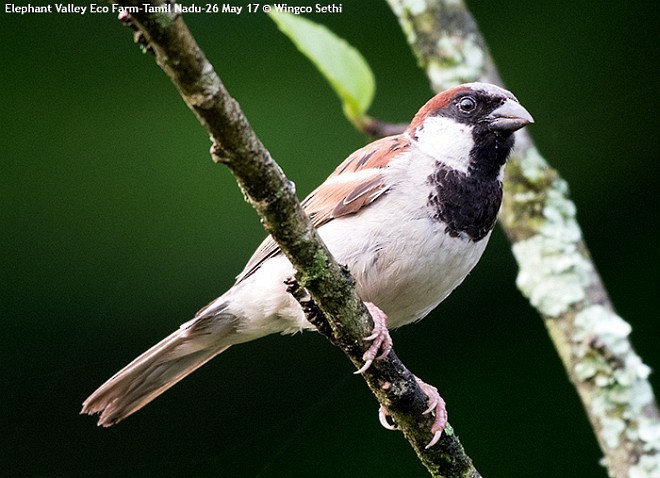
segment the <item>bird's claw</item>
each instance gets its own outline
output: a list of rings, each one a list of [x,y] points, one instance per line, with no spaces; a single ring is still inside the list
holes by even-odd
[[[367,302],[365,305],[369,311],[374,323],[374,328],[369,336],[363,339],[367,341],[372,341],[372,343],[363,355],[364,365],[354,373],[361,374],[368,370],[374,360],[379,360],[385,358],[394,346],[387,327],[387,317],[385,313],[372,303]]]
[[[354,373],[361,374],[368,370],[375,360],[384,359],[392,349],[393,345],[387,326],[387,315],[372,303],[366,302],[365,305],[369,311],[374,321],[374,328],[371,334],[363,340],[373,341],[363,355],[364,365]],[[431,427],[432,438],[425,448],[429,449],[438,442],[447,423],[447,414],[445,402],[439,394],[437,388],[426,383],[415,376],[416,383],[428,398],[428,407],[422,414],[428,414],[432,413],[435,418]],[[381,405],[379,412],[379,420],[382,426],[390,431],[398,428],[388,420],[389,413],[386,407]]]
[[[379,409],[379,420],[382,426],[387,429],[390,430],[396,430],[397,428],[394,424],[390,423],[387,418],[389,416],[389,412],[385,406],[381,405]]]
[[[428,407],[422,414],[433,413],[435,418],[431,428],[432,438],[424,449],[432,448],[440,439],[447,423],[447,414],[445,402],[439,394],[436,387],[427,384],[417,377],[415,378],[420,388],[428,398]],[[389,413],[386,407],[381,405],[379,411],[379,420],[382,426],[389,430],[397,430],[396,426],[388,420]]]
[[[416,380],[421,389],[428,398],[428,408],[422,413],[426,414],[433,413],[435,418],[430,430],[433,434],[433,437],[429,443],[424,448],[428,449],[435,445],[439,440],[446,426],[448,417],[445,402],[439,394],[437,388],[431,385],[427,384],[417,377],[415,377]]]

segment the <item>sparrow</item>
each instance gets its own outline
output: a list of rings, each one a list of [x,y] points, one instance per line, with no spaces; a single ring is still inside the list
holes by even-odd
[[[460,285],[482,256],[501,206],[503,169],[514,144],[513,132],[533,122],[533,118],[509,91],[487,83],[465,83],[435,95],[419,110],[404,133],[379,139],[355,151],[301,204],[336,260],[348,267],[356,282],[357,292],[374,318],[375,328],[360,373],[389,352],[393,344],[387,331],[422,319]],[[81,413],[100,414],[98,425],[108,427],[131,415],[211,359],[235,345],[275,333],[290,334],[313,328],[285,284],[295,273],[294,268],[270,236],[258,248],[229,290],[197,312],[194,318],[120,370],[85,400]],[[447,420],[445,404],[435,388],[417,379],[429,399],[429,411],[435,415],[430,446],[438,440]],[[380,408],[381,423],[390,429],[386,409]]]

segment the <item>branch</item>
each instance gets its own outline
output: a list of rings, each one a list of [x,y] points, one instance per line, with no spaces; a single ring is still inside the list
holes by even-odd
[[[141,8],[135,12],[121,14],[119,18],[136,30],[136,40],[155,55],[157,62],[170,78],[185,101],[211,136],[212,143],[211,154],[214,161],[229,166],[248,201],[257,211],[267,231],[272,235],[296,269],[298,283],[310,293],[320,312],[315,319],[319,331],[342,350],[357,367],[362,366],[362,355],[368,346],[364,339],[373,330],[373,321],[355,291],[354,282],[349,273],[337,264],[318,236],[296,198],[293,185],[284,175],[253,131],[238,104],[229,94],[189,31],[180,15],[176,14],[172,2],[153,1],[152,5],[171,5],[170,12],[147,13]],[[432,417],[423,414],[427,406],[426,397],[417,384],[414,376],[392,352],[384,359],[376,361],[363,376],[381,404],[385,406],[421,460],[434,477],[480,477],[449,425],[438,444],[426,451],[425,446],[431,438]],[[127,7],[143,7],[142,0],[115,0],[117,4]]]
[[[380,138],[403,133],[409,125],[405,123],[388,123],[372,117],[365,117],[359,127],[359,129],[366,134],[375,138]]]
[[[589,254],[576,218],[576,207],[569,198],[567,184],[539,153],[527,131],[518,132],[517,146],[506,169],[504,202],[500,217],[500,223],[511,241],[514,255],[519,266],[517,286],[541,315],[569,376],[580,396],[605,458],[611,477],[651,477],[660,474],[660,415],[648,377],[650,370],[635,352],[628,338],[632,327],[617,315]],[[479,81],[503,84],[474,19],[462,2],[454,0],[387,0],[398,18],[410,44],[436,91],[441,91],[462,82]]]

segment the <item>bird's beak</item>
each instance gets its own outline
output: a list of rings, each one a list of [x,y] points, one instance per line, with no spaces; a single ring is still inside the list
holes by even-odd
[[[534,123],[534,120],[530,113],[521,105],[516,101],[512,99],[509,99],[489,115],[490,123],[490,127],[495,130],[502,131],[513,132],[531,123]]]

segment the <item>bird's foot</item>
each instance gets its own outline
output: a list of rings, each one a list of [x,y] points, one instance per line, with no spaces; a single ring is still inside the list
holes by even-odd
[[[363,340],[372,341],[371,345],[363,355],[364,365],[354,374],[361,374],[368,370],[374,360],[382,359],[386,357],[394,346],[387,327],[387,315],[372,303],[364,302],[374,322],[374,328],[371,334]]]
[[[424,412],[424,414],[434,413],[433,414],[435,418],[431,428],[431,432],[434,436],[431,440],[425,447],[425,449],[429,449],[437,443],[441,436],[446,426],[448,418],[445,401],[443,399],[439,394],[437,388],[431,385],[427,384],[417,377],[415,377],[416,380],[421,389],[428,396],[428,407]]]
[[[426,414],[433,413],[435,418],[431,428],[431,432],[433,436],[429,443],[424,448],[429,449],[438,442],[446,426],[448,417],[445,402],[439,394],[436,387],[427,384],[417,377],[415,378],[420,388],[428,398],[428,408],[422,413]],[[388,420],[389,413],[386,407],[381,405],[379,412],[379,419],[382,426],[389,430],[395,430],[397,427]]]
[[[354,373],[360,374],[368,370],[374,360],[384,359],[394,346],[387,327],[387,317],[385,313],[372,303],[364,302],[374,321],[374,328],[371,335],[364,338],[373,342],[363,355],[364,365]],[[428,397],[428,408],[422,413],[426,414],[433,413],[434,421],[431,427],[432,438],[424,449],[429,449],[438,442],[447,423],[447,414],[445,402],[439,394],[437,388],[424,382],[420,378],[414,377],[422,392]],[[396,426],[388,421],[389,412],[386,407],[381,405],[379,412],[380,423],[389,430],[395,430]]]

